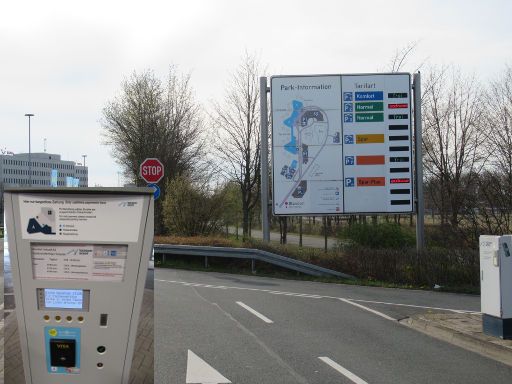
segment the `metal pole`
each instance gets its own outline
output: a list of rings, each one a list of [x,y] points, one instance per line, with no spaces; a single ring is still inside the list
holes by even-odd
[[[324,251],[327,252],[328,246],[327,226],[327,220],[326,216],[323,216],[323,220],[324,238]]]
[[[83,159],[83,165],[85,169],[86,164],[85,163],[86,160],[85,160],[87,156],[88,155],[82,155]]]
[[[35,115],[33,114],[25,114],[29,119],[29,185],[32,186],[32,175],[31,164],[32,166],[31,159],[31,117]]]
[[[268,129],[267,106],[267,93],[269,90],[267,87],[267,77],[260,77],[260,120],[261,142],[261,200],[262,222],[263,242],[270,242],[270,233],[268,207],[269,186],[268,173]]]
[[[417,252],[422,251],[425,245],[424,236],[424,206],[423,183],[422,143],[422,131],[421,108],[421,77],[420,72],[413,74],[414,107],[414,118],[415,140],[415,155],[416,177],[416,211],[417,215],[416,220],[416,242]]]
[[[299,218],[299,247],[302,247],[303,245],[303,218],[301,215]]]

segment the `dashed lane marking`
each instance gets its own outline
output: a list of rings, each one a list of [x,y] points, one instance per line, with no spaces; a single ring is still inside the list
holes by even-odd
[[[368,384],[367,382],[351,372],[337,363],[331,359],[327,357],[319,357],[319,359],[346,377],[354,383],[357,384]]]
[[[260,313],[249,306],[243,303],[244,302],[237,301],[236,304],[237,304],[248,311],[262,320],[266,323],[271,324],[269,323],[273,323],[273,321],[268,318]]]
[[[155,279],[155,281],[182,285],[186,286],[201,287],[203,288],[229,290],[227,289],[261,292],[278,295],[319,299],[331,299],[343,301],[353,305],[356,303],[379,304],[379,305],[398,306],[434,310],[439,310],[457,313],[479,314],[480,312],[475,311],[455,309],[439,307],[426,306],[410,304],[376,301],[343,297],[338,297],[325,295],[321,295],[272,290],[266,289],[231,286],[219,286],[215,285],[189,282],[171,280]],[[370,310],[370,308],[361,305],[362,309]],[[371,311],[378,312],[378,311],[371,310]],[[390,316],[384,315],[384,316],[388,317]]]

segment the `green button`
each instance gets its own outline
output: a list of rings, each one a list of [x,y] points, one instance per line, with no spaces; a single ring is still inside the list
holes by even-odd
[[[362,102],[360,103],[356,103],[355,106],[355,110],[358,112],[383,111],[383,102]]]
[[[383,113],[357,113],[356,116],[356,122],[382,122],[384,121],[384,117]]]

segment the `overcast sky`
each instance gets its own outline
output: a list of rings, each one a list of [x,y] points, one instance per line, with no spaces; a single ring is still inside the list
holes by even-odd
[[[463,72],[476,75],[483,82],[497,77],[507,64],[512,65],[512,0],[462,1],[438,0],[378,1],[316,0],[312,1],[246,0],[86,1],[4,1],[0,15],[0,147],[15,152],[28,152],[28,122],[25,113],[35,113],[32,123],[32,151],[42,151],[45,137],[48,152],[61,154],[64,160],[82,161],[81,154],[87,154],[90,185],[117,186],[119,169],[106,146],[102,145],[100,120],[103,106],[119,92],[121,81],[135,70],[153,69],[163,80],[171,64],[177,65],[182,72],[191,73],[197,99],[207,108],[211,100],[221,97],[230,73],[239,63],[244,52],[255,53],[269,69],[269,75],[282,74],[349,73],[383,71],[396,51],[417,40],[418,45],[405,70],[412,71],[425,60],[430,64],[459,66]]]

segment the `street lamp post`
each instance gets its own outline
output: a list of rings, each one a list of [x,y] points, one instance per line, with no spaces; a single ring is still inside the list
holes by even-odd
[[[88,155],[82,155],[82,156],[84,160],[83,159],[83,163],[84,169],[86,165],[85,162],[87,160],[85,160],[87,156]]]
[[[29,185],[32,186],[32,177],[31,164],[32,166],[31,159],[31,118],[35,115],[34,114],[25,114],[25,116],[27,116],[29,120]]]

